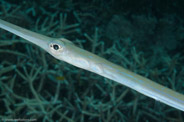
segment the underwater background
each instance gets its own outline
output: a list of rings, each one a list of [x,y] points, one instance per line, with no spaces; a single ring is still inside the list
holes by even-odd
[[[184,94],[184,1],[180,0],[175,1],[171,0],[80,0],[0,0],[0,18],[17,25],[44,35],[58,38],[65,37],[80,47],[134,72],[141,75],[178,92]],[[44,121],[73,122],[164,122],[184,122],[184,113],[176,109],[159,102],[122,85],[98,75],[76,67],[56,59],[38,47],[6,31],[0,29],[0,121],[7,121],[13,119],[19,119],[27,121]]]

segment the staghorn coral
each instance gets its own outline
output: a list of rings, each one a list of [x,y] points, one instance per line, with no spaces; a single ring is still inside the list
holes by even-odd
[[[14,119],[18,118],[25,119],[31,119],[39,121],[114,121],[183,121],[183,116],[181,112],[145,97],[130,89],[96,75],[69,65],[52,58],[39,48],[5,32],[1,33],[0,50],[0,109],[0,119]],[[66,11],[56,8],[48,9],[49,3],[45,3],[46,8],[39,6],[35,1],[29,5],[25,2],[21,4],[1,1],[1,5],[6,5],[10,6],[7,12],[7,16],[1,11],[1,18],[8,20],[16,13],[12,12],[16,7],[18,12],[22,12],[26,18],[21,18],[21,16],[16,16],[18,20],[23,21],[20,23],[14,22],[15,24],[33,23],[35,24],[26,27],[37,32],[56,37],[65,36],[73,40],[77,45],[104,57],[115,63],[119,64],[133,71],[149,77],[154,80],[173,88],[182,93],[184,88],[182,82],[184,78],[183,71],[183,54],[179,51],[175,52],[179,55],[172,55],[163,47],[162,49],[155,45],[147,45],[144,33],[152,34],[159,19],[155,20],[156,16],[149,17],[145,16],[131,15],[135,19],[133,22],[126,16],[120,17],[117,14],[116,16],[125,20],[132,29],[126,32],[126,38],[115,38],[113,33],[109,33],[111,38],[106,40],[103,34],[107,20],[98,16],[94,12],[79,10],[80,6],[76,6],[74,14],[70,11]],[[75,33],[69,33],[63,29],[63,25],[67,28],[77,24],[71,31]],[[144,23],[145,19],[147,22],[142,30],[140,25],[134,26],[137,22]],[[119,32],[120,34],[124,32],[123,25],[119,24],[113,29],[123,28]],[[96,6],[95,10],[101,11],[98,13],[104,13],[97,4],[93,5],[91,1],[92,6]],[[94,22],[94,19],[89,19],[87,15],[92,15],[100,24]],[[142,42],[136,40],[135,35],[139,35]],[[178,31],[177,36],[182,40],[183,38]],[[162,32],[163,41],[167,35]],[[54,2],[54,6],[58,6],[59,2]],[[165,57],[163,61],[157,57]],[[73,3],[73,7],[79,3]],[[167,17],[161,18],[167,20]],[[138,32],[141,28],[141,34]],[[153,38],[146,37],[150,40]],[[32,4],[32,9],[29,8]],[[147,47],[147,49],[143,48],[140,47]],[[95,25],[95,27],[90,25]],[[182,26],[180,30],[182,31]],[[175,82],[173,83],[173,78]]]

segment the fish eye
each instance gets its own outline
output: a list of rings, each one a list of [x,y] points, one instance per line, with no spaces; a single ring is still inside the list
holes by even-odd
[[[62,51],[63,49],[64,48],[60,45],[56,43],[51,43],[50,45],[50,49],[52,53],[56,54]]]
[[[59,44],[50,44],[50,47],[55,50],[58,50],[62,48]]]
[[[60,48],[59,45],[55,44],[51,47],[53,47],[53,49],[58,50]]]

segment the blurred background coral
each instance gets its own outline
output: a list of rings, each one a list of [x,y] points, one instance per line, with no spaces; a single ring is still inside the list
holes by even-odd
[[[28,29],[48,36],[60,38],[65,37],[80,47],[107,59],[112,62],[120,65],[136,73],[140,74],[174,90],[184,94],[184,14],[184,1],[163,0],[165,1],[155,0],[150,1],[146,0],[107,0],[93,0],[89,1],[85,0],[18,0],[0,0],[0,18],[7,21]],[[143,95],[135,91],[105,78],[55,59],[38,47],[29,43],[14,35],[1,29],[0,34],[0,121],[8,119],[31,119],[35,121],[92,122],[96,121],[103,122],[157,122],[167,121],[174,122],[180,122],[184,121],[184,113]]]

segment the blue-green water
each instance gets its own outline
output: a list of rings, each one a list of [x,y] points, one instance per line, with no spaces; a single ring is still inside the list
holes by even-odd
[[[184,12],[184,2],[180,1],[166,0],[162,1],[158,0],[143,0],[139,1],[135,0],[92,0],[90,1],[84,0],[6,0],[0,0],[0,19],[2,19],[38,33],[53,37],[59,38],[64,37],[70,40],[78,46],[84,49],[94,53],[110,61],[141,75],[149,78],[158,83],[184,94]],[[19,119],[27,122],[29,118],[32,121],[55,121],[92,122],[96,121],[103,122],[169,122],[180,122],[184,121],[184,113],[145,96],[131,89],[90,72],[75,67],[58,60],[54,58],[38,47],[4,30],[0,29],[0,117],[1,121],[15,121]]]

